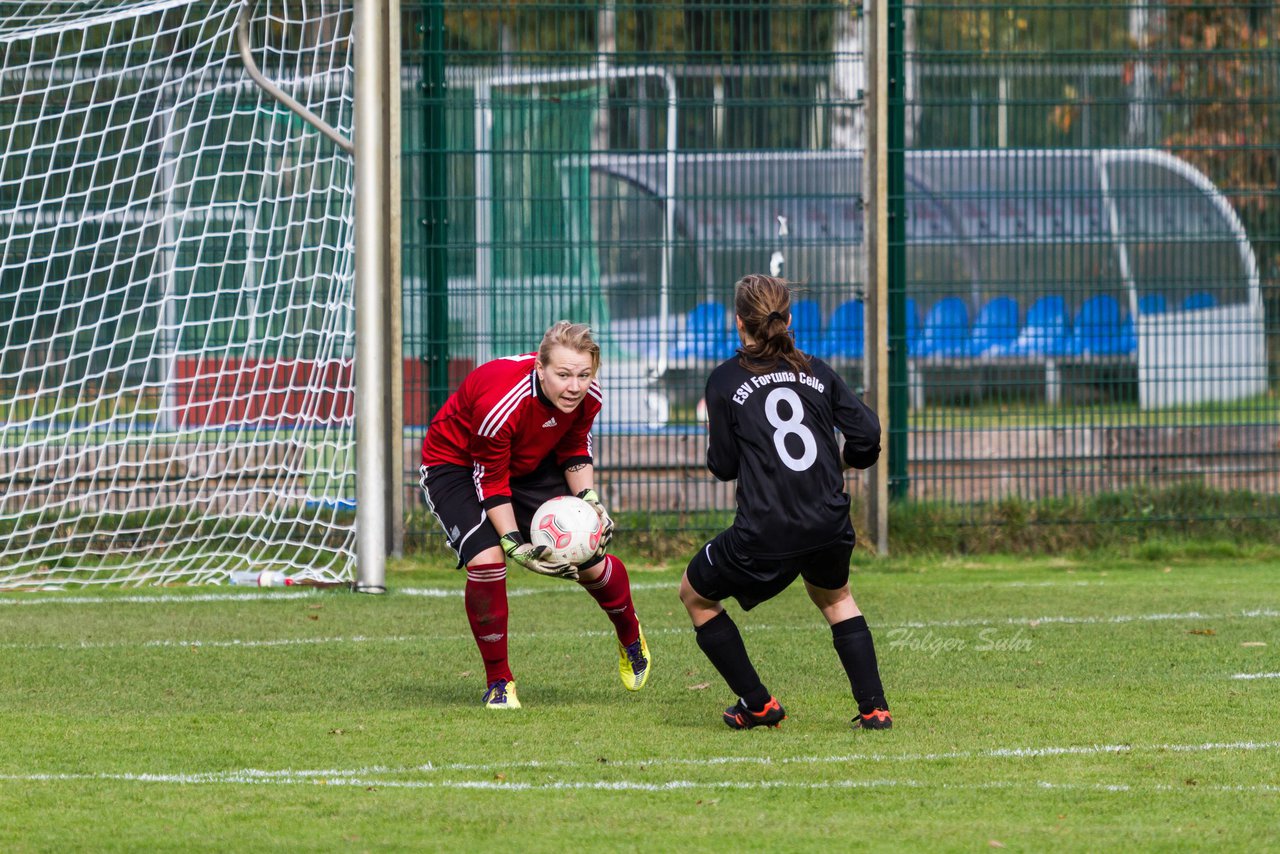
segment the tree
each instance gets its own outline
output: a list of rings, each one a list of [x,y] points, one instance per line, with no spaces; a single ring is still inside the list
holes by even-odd
[[[1271,363],[1280,363],[1280,229],[1280,154],[1280,90],[1275,71],[1280,65],[1280,16],[1274,5],[1213,6],[1185,0],[1172,0],[1167,9],[1161,56],[1153,73],[1169,105],[1178,104],[1180,109],[1166,109],[1167,132],[1163,143],[1174,153],[1198,167],[1223,190],[1242,219],[1258,259],[1266,308]]]
[[[1163,43],[1153,73],[1164,99],[1166,132],[1163,142],[1172,152],[1197,166],[1227,193],[1247,224],[1270,225],[1250,232],[1272,235],[1280,223],[1275,192],[1280,182],[1276,146],[1280,141],[1280,90],[1274,73],[1280,58],[1277,48],[1277,16],[1272,7],[1204,5],[1190,0],[1174,0],[1167,7]]]
[[[833,114],[830,145],[834,149],[861,149],[865,143],[865,123],[864,108],[859,102],[866,84],[865,63],[865,17],[861,0],[842,0],[833,16],[830,85],[832,99],[837,106]],[[902,94],[905,102],[906,125],[904,136],[905,148],[914,147],[920,111],[917,101],[919,68],[917,60],[916,13],[913,7],[904,7],[903,13],[905,68],[905,90]]]

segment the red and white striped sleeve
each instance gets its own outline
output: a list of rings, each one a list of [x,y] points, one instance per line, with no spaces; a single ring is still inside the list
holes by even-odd
[[[473,475],[482,506],[488,507],[510,501],[510,465],[513,444],[518,437],[522,408],[534,400],[535,390],[532,371],[520,376],[513,382],[501,384],[485,391],[472,409],[470,450],[473,461]]]

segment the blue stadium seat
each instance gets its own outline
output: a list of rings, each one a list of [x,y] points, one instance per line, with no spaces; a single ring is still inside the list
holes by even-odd
[[[822,315],[820,305],[814,300],[795,300],[791,306],[792,327],[797,348],[807,353],[815,352],[822,339]]]
[[[671,353],[673,359],[702,359],[719,361],[732,357],[737,345],[737,336],[731,325],[729,311],[723,303],[714,300],[697,304],[688,312],[684,332]]]
[[[913,356],[917,354],[920,344],[920,314],[917,302],[914,298],[906,297],[904,303],[906,316],[905,321],[905,336],[909,354]]]
[[[839,304],[833,312],[817,354],[823,358],[843,358],[858,359],[864,357],[865,335],[865,305],[861,299],[851,299]]]
[[[992,299],[982,307],[974,323],[969,343],[969,355],[980,356],[992,351],[999,352],[1010,345],[1018,337],[1019,327],[1019,307],[1016,299],[1008,296],[1000,296]]]
[[[1127,352],[1127,344],[1123,331],[1122,315],[1117,300],[1108,294],[1099,294],[1088,299],[1081,306],[1075,317],[1074,332],[1069,350],[1072,354],[1087,355],[1113,355]]]
[[[1164,314],[1167,310],[1167,302],[1164,294],[1154,293],[1148,293],[1139,298],[1138,303],[1138,309],[1140,314]]]
[[[970,328],[968,308],[964,300],[958,297],[946,297],[939,300],[929,309],[924,318],[916,355],[921,356],[956,356],[967,355]]]
[[[1138,298],[1139,315],[1153,315],[1162,314],[1167,311],[1167,302],[1164,295],[1156,293],[1150,293]],[[1135,353],[1137,349],[1137,342],[1134,315],[1127,315],[1123,321],[1122,332],[1125,352]]]
[[[1196,291],[1186,296],[1182,304],[1182,309],[1188,311],[1216,307],[1216,298],[1212,293],[1205,291]]]
[[[1038,298],[1028,309],[1024,325],[1017,338],[1006,347],[996,349],[996,353],[1008,355],[1053,356],[1066,354],[1069,346],[1069,326],[1065,301],[1060,295],[1049,295]]]

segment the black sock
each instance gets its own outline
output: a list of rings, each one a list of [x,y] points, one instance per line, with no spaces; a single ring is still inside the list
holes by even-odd
[[[737,626],[727,613],[723,612],[695,629],[697,644],[725,680],[732,691],[744,701],[749,709],[755,711],[763,710],[771,696],[760,680],[750,660]]]
[[[888,709],[880,676],[872,636],[864,616],[860,615],[831,626],[834,646],[849,679],[852,692],[860,714],[867,714],[875,708]]]

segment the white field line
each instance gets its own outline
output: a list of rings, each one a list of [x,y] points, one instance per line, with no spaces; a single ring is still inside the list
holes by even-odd
[[[303,638],[288,638],[253,640],[237,639],[211,640],[189,639],[161,639],[138,641],[27,643],[18,642],[0,643],[0,649],[24,650],[28,651],[43,650],[81,650],[155,648],[207,649],[238,648],[244,649],[339,644],[383,643],[388,644],[472,640],[471,635],[458,634],[453,636],[418,636],[408,635],[371,637],[362,635]],[[524,637],[537,637],[537,633],[525,633]],[[613,634],[601,631],[598,635]]]
[[[316,588],[305,588],[280,589],[268,591],[184,594],[138,594],[126,596],[103,596],[69,595],[62,592],[45,593],[37,596],[0,591],[0,606],[55,604],[171,603],[247,600],[277,601],[290,597],[316,595]],[[1012,588],[1083,587],[1102,586],[1109,582],[1098,580],[1089,581],[1051,580],[1035,582],[994,580],[980,583],[990,586]],[[392,588],[390,594],[431,598],[457,598],[463,595],[462,588]],[[508,596],[517,597],[572,593],[581,590],[575,585],[557,585],[546,587],[514,587],[508,589]],[[677,581],[660,582],[632,582],[632,590],[644,591],[668,589],[673,591],[679,586]],[[935,582],[934,585],[971,587],[975,582]],[[1232,580],[1218,583],[1251,583]]]
[[[88,595],[72,595],[60,592],[50,592],[34,595],[0,592],[0,606],[57,604],[176,603],[230,601],[245,600],[275,601],[301,596],[316,595],[317,589],[304,587],[236,592],[214,592],[185,594],[165,593],[151,594],[141,593],[124,596]],[[428,598],[460,598],[463,594],[463,588],[392,588],[389,594]],[[576,585],[561,584],[547,587],[509,587],[508,597],[537,596],[551,594],[577,593],[582,590]],[[1081,586],[1101,585],[1101,581],[1045,581],[1041,582],[990,582],[996,586],[1019,587]],[[663,582],[632,582],[632,591],[676,590],[679,584],[675,580]]]
[[[42,650],[84,650],[126,648],[259,648],[358,643],[428,643],[472,640],[471,634],[456,633],[447,635],[339,636],[304,638],[202,640],[197,638],[156,639],[139,641],[71,642],[0,642],[0,649]],[[1161,613],[1138,615],[1014,617],[1002,619],[975,618],[962,620],[889,622],[875,625],[877,631],[899,628],[927,629],[1007,626],[1030,627],[1061,625],[1107,625],[1186,620],[1253,619],[1280,617],[1280,611],[1269,609],[1246,609],[1238,612],[1217,614],[1197,612]],[[581,630],[569,632],[521,632],[521,638],[564,637],[587,639],[613,636],[612,630]],[[751,624],[751,632],[795,631],[816,628],[818,623],[799,624]],[[656,627],[645,631],[648,636],[679,635],[691,631],[686,627]],[[1280,678],[1280,674],[1236,674],[1235,679]]]
[[[244,639],[236,638],[213,640],[173,638],[131,641],[75,642],[0,642],[0,649],[27,650],[86,650],[136,648],[262,648],[338,644],[463,642],[472,640],[472,635],[465,633],[448,634],[371,636],[362,635],[265,639]],[[1035,627],[1039,625],[1108,625],[1195,619],[1199,620],[1271,618],[1280,616],[1280,611],[1250,609],[1241,612],[1222,614],[1204,614],[1197,612],[1178,614],[1114,615],[1107,617],[1042,617],[999,620],[919,621],[880,624],[875,627],[879,631],[902,627],[915,628],[949,628],[1009,625]],[[612,630],[520,632],[521,639],[554,638],[574,638],[587,639],[613,637]],[[819,623],[798,624],[754,624],[749,627],[752,632],[793,632],[819,628]],[[688,628],[655,627],[645,631],[648,636],[681,635],[691,632]],[[1280,678],[1280,674],[1235,674],[1232,679]]]
[[[393,594],[409,597],[424,597],[430,599],[462,599],[462,588],[397,588],[392,590]],[[507,588],[507,597],[529,597],[546,593],[586,593],[577,584],[558,584],[552,588]],[[677,581],[632,581],[631,590],[670,590],[673,594],[680,585]]]
[[[45,594],[37,596],[0,596],[0,606],[25,606],[55,604],[169,604],[237,601],[287,601],[316,595],[317,588],[287,588],[276,591],[261,591],[228,593],[158,594],[138,594],[123,596],[98,596]]]
[[[1035,627],[1041,625],[1099,625],[1186,620],[1208,620],[1242,618],[1271,618],[1280,617],[1280,610],[1270,609],[1245,609],[1237,612],[1217,613],[1207,613],[1196,611],[1143,614],[1135,615],[1066,615],[1054,616],[1048,615],[999,619],[974,618],[945,621],[911,621],[883,624],[887,628],[899,627],[914,628],[973,627],[1003,625]]]
[[[868,753],[839,754],[826,756],[773,757],[767,756],[726,756],[703,759],[664,758],[632,760],[609,760],[609,767],[634,767],[673,766],[704,767],[734,765],[755,765],[772,766],[883,762],[920,762],[953,761],[959,759],[1014,759],[1065,756],[1120,755],[1167,752],[1174,753],[1192,753],[1234,751],[1280,751],[1280,741],[1266,742],[1239,742],[1190,744],[1053,746],[1020,748],[997,748],[979,751],[970,750],[904,754]],[[429,763],[411,768],[395,769],[366,769],[355,773],[373,772],[396,773],[438,771],[467,771],[489,773],[517,768],[543,769],[584,767],[588,764],[565,760],[532,760],[518,763],[454,763],[439,765]],[[320,774],[334,772],[306,772]]]
[[[671,788],[833,788],[875,786],[899,786],[965,789],[971,786],[946,783],[923,783],[912,780],[850,780],[823,782],[763,781],[670,781],[662,783],[615,781],[574,781],[527,784],[484,779],[480,781],[403,779],[415,775],[440,775],[464,772],[488,775],[520,769],[532,770],[597,771],[602,767],[599,761],[536,761],[476,764],[462,763],[428,763],[405,767],[372,766],[353,769],[255,769],[177,774],[123,773],[54,773],[0,774],[0,780],[17,782],[107,780],[185,784],[313,784],[359,786],[466,788],[516,790],[582,788],[660,790]],[[770,757],[766,756],[725,756],[702,759],[654,758],[609,761],[605,767],[647,769],[662,767],[710,768],[740,765],[783,767],[877,762],[888,763],[950,762],[959,759],[1021,759],[1063,756],[1123,756],[1151,753],[1187,753],[1280,751],[1280,742],[1230,742],[1191,744],[1053,746],[908,754],[860,753],[823,756]],[[971,788],[1074,788],[1105,791],[1188,790],[1185,786],[1113,784],[1084,784],[1041,782],[1034,784],[992,782],[975,784]],[[1280,785],[1201,785],[1194,788],[1246,792],[1280,792]]]
[[[993,581],[980,583],[990,586],[1016,588],[1059,587],[1063,586],[1076,587],[1099,586],[1105,583],[1101,581],[1077,581],[1007,582]],[[462,588],[395,588],[392,592],[402,595],[438,598],[459,597],[463,595]],[[575,585],[561,585],[549,587],[521,588],[508,589],[509,595],[535,595],[574,592],[580,589]],[[667,589],[674,592],[678,587],[678,582],[673,580],[662,582],[632,582],[632,590],[656,590]],[[953,583],[936,583],[947,586],[972,586],[977,582]]]
[[[1049,624],[1081,625],[1134,623],[1185,620],[1206,620],[1236,618],[1280,618],[1280,610],[1263,608],[1224,613],[1209,613],[1194,611],[1142,614],[1096,615],[1043,615],[1010,617],[1001,619],[975,618],[935,621],[909,621],[878,623],[875,628],[953,628],[998,626],[1002,625],[1034,627]],[[146,603],[168,604],[190,602],[235,601],[280,601],[317,595],[312,588],[299,591],[280,591],[241,593],[135,595],[123,597],[91,596],[65,597],[56,595],[28,598],[0,598],[0,605]],[[393,592],[403,595],[431,598],[462,598],[462,588],[405,588]],[[580,593],[580,587],[566,585],[547,588],[517,588],[508,590],[509,598],[558,592]],[[632,591],[674,589],[675,584],[664,582],[632,583]],[[768,626],[752,626],[753,630],[768,630]],[[173,645],[183,645],[187,642],[173,641]]]
[[[335,779],[285,776],[266,778],[249,775],[211,773],[184,775],[131,774],[56,774],[0,775],[0,782],[38,783],[71,781],[161,783],[187,786],[203,784],[224,785],[304,785],[374,789],[384,788],[524,792],[598,790],[656,792],[691,790],[834,790],[895,788],[972,791],[1006,790],[1014,792],[1066,790],[1111,793],[1168,793],[1213,792],[1272,795],[1280,792],[1278,785],[1217,785],[1205,784],[1176,786],[1168,784],[1135,785],[1126,783],[1086,784],[1040,781],[1029,783],[1002,781],[966,784],[926,782],[909,779],[860,780],[841,780],[822,782],[788,781],[717,781],[673,780],[657,783],[630,781],[556,781],[540,783],[525,783],[485,780],[411,780],[347,777]]]
[[[1238,680],[1274,679],[1280,678],[1280,672],[1272,672],[1268,673],[1254,673],[1256,674],[1244,673],[1235,674],[1230,678]]]
[[[38,643],[28,642],[0,643],[0,649],[23,649],[84,650],[122,648],[259,648],[357,643],[413,643],[470,640],[470,634],[460,633],[448,635],[347,636],[243,640],[161,639],[143,641],[73,642]],[[1252,619],[1280,617],[1280,609],[1246,609],[1229,613],[1206,613],[1197,611],[1114,615],[1045,615],[1010,617],[1001,619],[971,618],[951,620],[886,622],[875,625],[877,630],[895,629],[970,628],[1002,626],[1035,627],[1050,625],[1108,625],[1187,620]],[[126,596],[66,596],[57,594],[18,598],[0,597],[0,605],[75,604],[170,604],[239,601],[252,602],[289,602],[316,596],[318,591],[311,587],[298,590],[283,590],[182,594],[138,594]],[[396,593],[431,598],[461,598],[463,590],[455,588],[403,588]],[[555,592],[579,593],[582,589],[574,584],[547,588],[518,588],[507,591],[513,597]],[[532,638],[543,636],[589,638],[612,636],[607,630],[572,632],[526,632],[522,636]],[[753,624],[750,630],[757,632],[798,630],[809,626]],[[674,589],[674,585],[666,582],[633,583],[632,590]],[[649,635],[682,634],[689,630],[681,628],[652,628]],[[1280,674],[1236,674],[1236,679],[1275,678]]]
[[[95,595],[71,595],[57,592],[35,595],[0,593],[0,606],[126,604],[171,604],[240,601],[286,601],[318,594],[317,588],[296,587],[278,589],[236,592],[134,594],[119,596]],[[431,598],[462,598],[463,588],[404,588],[392,590],[392,594]],[[582,589],[576,586],[560,585],[546,588],[508,588],[508,597],[519,597],[555,593],[578,592]],[[676,589],[676,583],[647,582],[632,584],[632,590]]]
[[[50,773],[0,774],[0,782],[108,781],[175,784],[330,785],[353,787],[422,788],[517,791],[580,790],[586,789],[652,791],[687,789],[792,789],[903,788],[947,789],[1072,790],[1112,792],[1160,792],[1211,791],[1272,794],[1280,792],[1280,785],[1185,785],[1085,784],[1039,781],[1033,784],[997,781],[968,784],[923,782],[912,779],[848,780],[814,782],[775,780],[743,781],[717,780],[672,780],[656,783],[622,780],[555,781],[528,783],[486,780],[456,780],[404,779],[413,775],[424,775],[478,772],[486,774],[517,769],[599,770],[599,763],[566,761],[494,764],[430,763],[397,769],[377,766],[354,769],[299,770],[291,769],[268,771],[257,769],[179,774],[118,773]],[[1015,759],[1055,756],[1120,755],[1159,752],[1192,753],[1265,750],[1280,750],[1280,742],[1233,742],[1227,743],[1139,745],[1104,745],[1061,747],[1017,748],[923,754],[848,754],[823,757],[715,757],[707,759],[652,758],[608,763],[611,768],[676,766],[709,768],[738,764],[775,766],[847,764],[853,762],[914,762],[951,761],[958,758]]]

